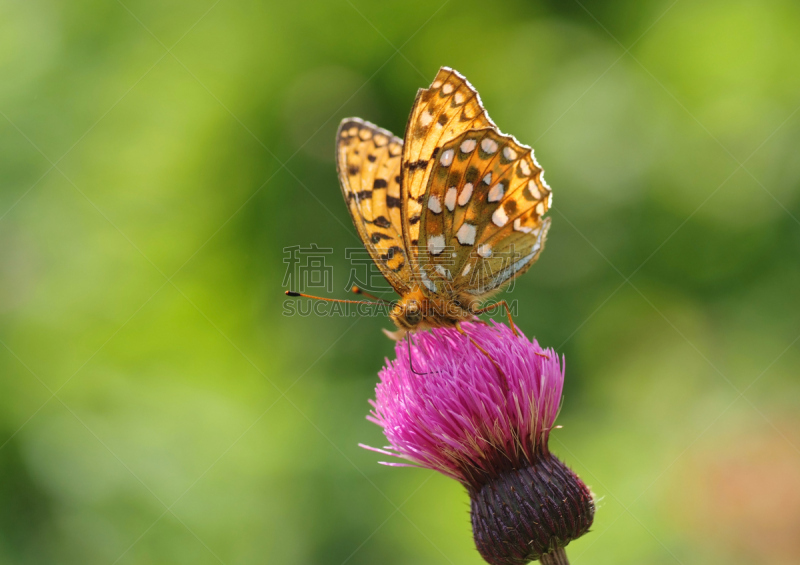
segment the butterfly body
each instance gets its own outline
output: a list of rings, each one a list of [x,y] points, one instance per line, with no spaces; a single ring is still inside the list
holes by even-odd
[[[344,119],[337,134],[337,166],[343,194],[360,237],[374,262],[400,297],[389,316],[402,332],[457,325],[460,321],[474,319],[482,302],[533,265],[542,251],[551,220],[542,217],[550,207],[552,195],[531,148],[520,144],[515,138],[501,133],[489,118],[475,89],[457,72],[443,66],[430,88],[419,90],[403,139],[358,118]]]
[[[401,296],[400,300],[395,304],[390,313],[390,318],[398,328],[407,331],[415,331],[437,327],[448,327],[455,326],[458,322],[473,319],[476,313],[468,308],[464,307],[458,298],[445,295],[441,297],[428,297],[420,287],[416,287]]]

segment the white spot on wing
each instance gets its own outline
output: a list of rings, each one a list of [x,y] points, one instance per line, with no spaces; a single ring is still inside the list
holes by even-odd
[[[488,202],[495,202],[499,201],[503,198],[504,192],[504,187],[503,183],[498,183],[492,187],[488,193]]]
[[[466,183],[462,189],[462,191],[458,198],[458,203],[460,206],[464,206],[468,203],[473,191],[473,187],[472,183]]]
[[[452,277],[452,276],[449,270],[445,268],[441,265],[436,265],[435,270],[438,273],[443,277],[451,281]]]
[[[515,160],[517,157],[517,153],[510,147],[505,147],[503,150],[503,156],[504,156],[506,160],[511,161]]]
[[[459,105],[463,103],[465,99],[463,92],[459,91],[455,94],[454,99],[456,104]]]
[[[467,264],[462,272],[462,276],[466,276],[470,271],[472,266],[471,263],[467,263]]]
[[[514,220],[513,226],[514,230],[519,232],[526,233],[526,234],[531,232],[532,228],[531,227],[527,227],[522,225],[522,218],[518,218]]]
[[[433,236],[428,239],[428,251],[433,255],[437,255],[441,254],[444,249],[445,245],[445,241],[444,236],[440,234],[440,235]]]
[[[461,143],[460,148],[461,152],[468,153],[472,152],[475,148],[477,143],[474,139],[467,139]]]
[[[499,206],[495,211],[492,216],[492,220],[494,224],[500,227],[504,226],[508,221],[508,217],[503,207]]]
[[[423,267],[420,267],[420,278],[423,283],[423,285],[433,292],[436,292],[436,287],[434,283],[430,279],[427,273]]]
[[[483,182],[488,185],[491,183],[492,177],[492,173],[490,172],[483,177]]]
[[[531,171],[530,167],[527,162],[523,159],[520,163],[519,167],[521,172],[524,176],[526,176],[530,175]]]
[[[540,216],[544,214],[544,204],[543,202],[539,202],[536,207],[535,209],[538,215]]]
[[[484,138],[481,142],[481,147],[484,152],[488,154],[494,154],[498,149],[498,144],[493,140],[489,138]]]
[[[452,164],[454,156],[454,149],[448,149],[441,154],[440,161],[441,165],[446,167]]]
[[[449,211],[453,211],[455,207],[457,195],[457,187],[450,187],[447,191],[445,198],[445,205]]]
[[[530,193],[534,199],[539,200],[541,199],[541,194],[534,180],[529,180],[528,185],[528,189]]]
[[[453,91],[454,87],[451,83],[446,83],[442,88],[442,92],[445,94],[449,94]]]
[[[459,229],[456,234],[456,236],[460,244],[465,245],[473,245],[475,241],[476,233],[476,227],[468,223],[464,223]]]
[[[479,256],[486,258],[490,257],[492,254],[492,250],[491,245],[487,244],[480,244],[477,248],[477,252]]]
[[[437,214],[442,213],[441,203],[439,197],[436,195],[431,195],[428,200],[428,209]]]
[[[433,117],[430,111],[426,110],[420,117],[420,122],[422,126],[427,127],[433,121]]]

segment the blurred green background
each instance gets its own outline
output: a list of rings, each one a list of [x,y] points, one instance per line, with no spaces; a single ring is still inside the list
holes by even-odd
[[[481,564],[471,540],[467,496],[456,483],[427,471],[385,468],[356,444],[384,445],[380,429],[364,420],[380,364],[393,348],[379,330],[392,326],[386,318],[284,317],[285,246],[331,246],[334,295],[344,298],[349,269],[343,249],[359,245],[339,191],[333,158],[334,133],[340,118],[357,115],[402,134],[417,88],[429,85],[440,65],[455,66],[476,86],[497,126],[533,146],[555,193],[548,249],[508,296],[520,302],[519,326],[567,356],[566,400],[550,447],[582,476],[600,498],[594,530],[568,548],[574,564],[795,564],[800,562],[800,382],[800,5],[789,0],[432,2],[155,0],[91,1],[1,0],[0,13],[0,562],[84,564]]]

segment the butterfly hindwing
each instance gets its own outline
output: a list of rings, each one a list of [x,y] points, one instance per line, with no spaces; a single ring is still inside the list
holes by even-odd
[[[448,294],[459,297],[462,303],[469,303],[487,296],[529,268],[538,257],[543,248],[550,220],[541,218],[550,207],[551,193],[531,149],[520,144],[512,137],[500,134],[494,126],[466,131],[443,145],[432,163],[421,217],[419,270],[426,290],[432,294]]]
[[[402,166],[403,222],[403,233],[407,247],[414,253],[419,243],[420,222],[423,211],[423,200],[436,155],[440,152],[443,143],[454,138],[471,129],[481,128],[494,125],[485,111],[477,92],[461,74],[447,67],[441,67],[430,88],[419,90],[407,124],[404,143]]]
[[[356,118],[342,120],[337,135],[337,167],[343,195],[359,235],[369,254],[387,280],[398,293],[403,294],[409,290],[412,277],[411,266],[408,261],[402,234],[400,176],[403,141],[386,130]]]

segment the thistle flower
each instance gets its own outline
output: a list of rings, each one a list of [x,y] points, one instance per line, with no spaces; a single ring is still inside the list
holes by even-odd
[[[568,564],[563,547],[588,531],[593,521],[594,501],[591,492],[571,470],[548,451],[548,439],[560,407],[565,362],[551,349],[543,350],[537,342],[515,334],[503,324],[464,323],[465,335],[450,327],[414,334],[411,346],[405,339],[396,343],[396,360],[385,362],[368,419],[382,427],[390,445],[385,449],[366,448],[406,460],[385,465],[421,467],[436,470],[464,484],[471,499],[471,519],[476,547],[485,560],[492,565],[520,565],[536,559],[552,564]]]

